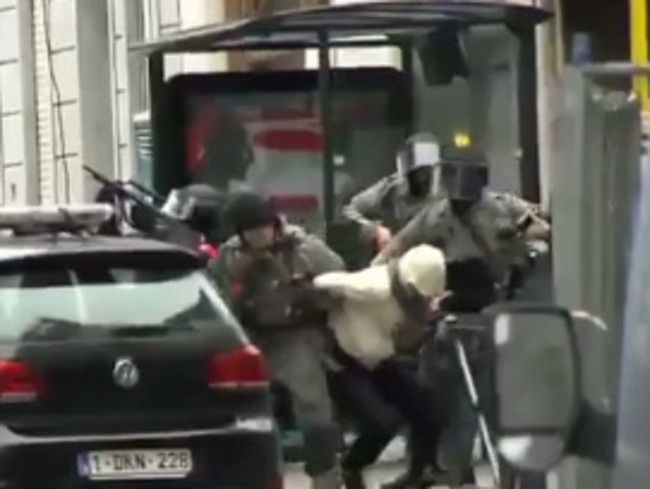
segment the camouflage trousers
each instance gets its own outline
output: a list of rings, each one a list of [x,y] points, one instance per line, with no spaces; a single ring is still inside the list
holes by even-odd
[[[304,437],[305,451],[305,470],[309,475],[314,476],[327,472],[336,466],[338,449],[340,445],[340,432],[334,420],[334,411],[328,388],[326,372],[324,364],[326,339],[318,328],[306,328],[258,334],[251,334],[252,339],[265,355],[273,381],[283,386],[289,393],[294,417]]]

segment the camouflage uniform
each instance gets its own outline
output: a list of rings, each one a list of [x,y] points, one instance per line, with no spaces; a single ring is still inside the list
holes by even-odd
[[[276,252],[266,252],[264,256],[252,256],[242,245],[239,237],[231,237],[220,249],[220,256],[208,265],[209,271],[216,281],[227,303],[239,318],[250,337],[266,356],[273,379],[290,391],[295,416],[305,437],[306,471],[313,479],[314,487],[328,489],[338,488],[338,478],[333,475],[336,471],[336,455],[339,444],[339,434],[335,421],[324,368],[326,340],[323,328],[324,322],[312,315],[294,315],[288,311],[290,326],[275,326],[256,327],[248,309],[255,308],[260,317],[277,308],[281,294],[293,295],[297,302],[301,289],[309,295],[311,278],[324,272],[342,270],[344,266],[342,259],[319,239],[297,228],[284,225],[282,241],[287,246]]]
[[[530,203],[511,194],[485,191],[482,199],[473,206],[464,223],[453,213],[448,199],[441,199],[431,203],[425,207],[396,235],[392,241],[375,259],[376,263],[386,262],[390,257],[400,255],[412,247],[424,243],[437,246],[444,250],[448,262],[452,263],[476,258],[486,260],[495,268],[494,272],[498,274],[504,272],[503,268],[519,257],[524,249],[525,241],[519,238],[505,240],[499,237],[500,230],[510,226],[515,227],[532,212]],[[472,227],[486,246],[481,246],[468,227]]]
[[[393,174],[377,182],[368,188],[355,195],[347,205],[342,208],[342,215],[349,220],[355,222],[360,226],[364,240],[371,241],[374,237],[378,226],[382,225],[396,233],[407,223],[432,199],[431,194],[420,197],[411,196],[405,181],[399,174]]]

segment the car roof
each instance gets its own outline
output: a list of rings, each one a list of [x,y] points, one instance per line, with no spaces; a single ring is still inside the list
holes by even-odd
[[[139,237],[117,237],[97,235],[86,236],[68,235],[32,235],[28,236],[14,236],[0,237],[0,262],[38,256],[67,255],[81,254],[124,253],[130,252],[143,253],[151,252],[156,254],[160,253],[181,254],[189,256],[195,256],[194,252],[187,248],[165,242]]]

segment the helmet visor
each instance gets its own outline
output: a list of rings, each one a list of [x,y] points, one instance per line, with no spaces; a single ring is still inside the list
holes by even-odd
[[[163,213],[171,217],[184,221],[188,220],[191,216],[196,202],[194,198],[195,197],[187,196],[187,193],[182,193],[177,190],[172,190],[168,196],[164,204],[161,209]]]
[[[438,188],[436,190],[445,195],[449,198],[455,200],[475,201],[480,199],[483,191],[488,184],[488,169],[485,164],[460,162],[444,162],[436,166],[436,175],[434,179]]]
[[[399,154],[397,160],[397,169],[399,173],[405,176],[414,170],[424,167],[433,167],[440,159],[440,145],[433,141],[416,141],[408,145]]]

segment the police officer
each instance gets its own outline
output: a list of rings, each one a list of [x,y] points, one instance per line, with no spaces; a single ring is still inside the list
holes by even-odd
[[[393,234],[401,229],[431,198],[432,172],[434,165],[438,162],[440,149],[437,141],[432,135],[420,133],[408,139],[398,153],[396,159],[397,172],[383,179],[356,195],[342,210],[344,217],[360,225],[364,242],[372,242],[380,248],[387,244]]]
[[[232,310],[238,317],[255,343],[259,346],[267,358],[273,379],[289,390],[296,420],[304,434],[305,446],[305,467],[315,489],[339,489],[340,475],[337,464],[337,453],[340,441],[338,429],[333,418],[332,402],[329,395],[324,367],[326,340],[324,331],[325,319],[314,295],[310,279],[321,273],[344,269],[343,260],[318,238],[286,223],[274,210],[269,202],[256,194],[243,193],[233,198],[226,215],[237,234],[222,245],[219,256],[208,267]]]
[[[393,257],[399,256],[412,247],[422,243],[432,244],[444,250],[447,258],[447,289],[452,292],[445,301],[444,309],[455,312],[478,312],[496,300],[498,292],[497,285],[504,282],[510,264],[523,256],[526,240],[548,239],[551,227],[535,213],[530,203],[509,194],[491,192],[487,190],[488,172],[485,155],[471,148],[443,147],[440,163],[436,167],[434,178],[438,192],[445,197],[427,205],[384,247],[376,258],[374,263],[382,263]],[[458,397],[464,394],[458,393],[449,396],[463,412],[459,431],[458,420],[452,421],[457,443],[446,450],[455,459],[455,470],[462,473],[462,483],[472,483],[473,475],[469,469],[475,426],[475,420],[464,398],[458,405]],[[411,466],[408,472],[386,487],[392,488],[420,486],[423,468]],[[425,350],[422,370],[430,370]]]
[[[375,259],[375,263],[382,263],[393,257],[399,256],[412,247],[425,242],[443,248],[449,265],[473,261],[488,264],[491,272],[490,283],[499,282],[508,265],[522,249],[521,245],[530,240],[546,240],[550,234],[550,226],[534,210],[530,203],[511,194],[490,192],[487,188],[488,180],[488,168],[486,159],[483,153],[472,148],[451,146],[443,149],[440,162],[436,165],[434,177],[434,192],[445,197],[430,202],[399,231],[379,253]]]

